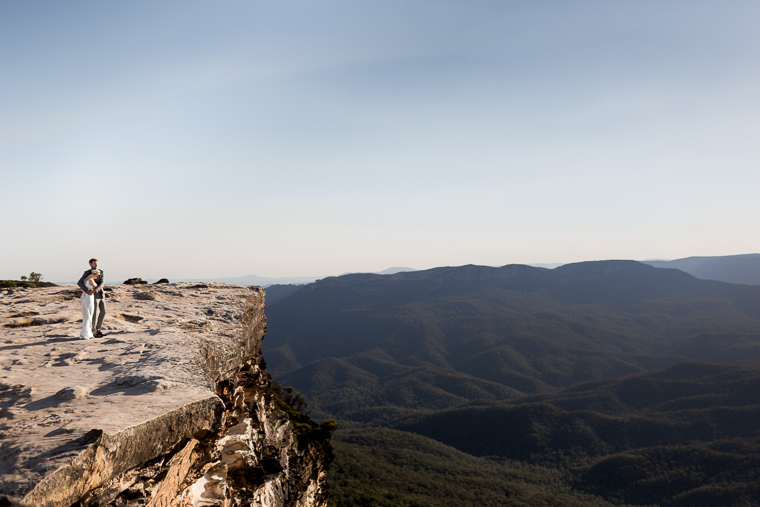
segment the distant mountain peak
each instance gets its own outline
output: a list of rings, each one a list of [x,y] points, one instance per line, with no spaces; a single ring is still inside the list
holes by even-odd
[[[413,268],[403,267],[392,267],[384,270],[378,273],[379,274],[394,274],[402,272],[408,272],[417,271],[417,270]]]
[[[659,268],[678,269],[700,279],[715,280],[738,284],[753,285],[760,285],[760,253],[706,257],[690,257],[668,261],[648,260],[643,263]]]

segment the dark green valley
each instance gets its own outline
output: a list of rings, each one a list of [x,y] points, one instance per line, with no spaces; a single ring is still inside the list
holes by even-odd
[[[298,389],[310,403],[312,417],[336,419],[340,426],[334,437],[336,459],[331,472],[332,505],[403,506],[454,505],[581,505],[736,506],[760,505],[760,287],[701,280],[676,269],[658,269],[632,260],[571,264],[550,270],[517,265],[500,267],[465,266],[383,275],[344,275],[297,287],[269,287],[267,312],[269,331],[264,344],[269,371],[281,383]]]

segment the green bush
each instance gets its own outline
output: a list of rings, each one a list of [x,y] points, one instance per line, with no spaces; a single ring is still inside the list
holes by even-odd
[[[40,273],[35,272],[31,272],[29,276],[23,276],[23,275],[20,277],[22,281],[28,281],[32,283],[39,283],[42,279],[42,274]]]
[[[21,280],[23,281],[9,280],[0,280],[0,288],[8,288],[12,289],[17,288],[26,288],[49,287],[53,287],[57,285],[51,282],[33,281]],[[28,277],[22,277],[22,279],[26,279]]]
[[[270,392],[273,396],[279,409],[286,413],[296,436],[301,447],[305,447],[309,442],[321,447],[328,443],[333,433],[338,428],[338,423],[333,420],[326,420],[319,424],[310,418],[309,414],[308,405],[299,392],[295,391],[292,387],[285,387],[274,381],[270,381]]]

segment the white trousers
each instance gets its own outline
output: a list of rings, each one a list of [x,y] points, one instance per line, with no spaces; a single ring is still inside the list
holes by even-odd
[[[81,333],[78,338],[87,339],[93,338],[92,325],[92,320],[95,307],[95,300],[94,295],[87,295],[86,293],[82,293],[81,297],[82,303],[83,324]]]

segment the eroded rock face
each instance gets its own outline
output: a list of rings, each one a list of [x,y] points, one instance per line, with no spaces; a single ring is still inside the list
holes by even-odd
[[[326,476],[331,454],[325,433],[312,439],[295,436],[286,413],[279,409],[261,353],[261,341],[266,331],[263,290],[224,284],[175,284],[155,286],[114,286],[109,294],[103,339],[77,340],[82,319],[77,290],[72,287],[0,291],[0,492],[30,505],[51,506],[81,505],[146,506],[318,506],[327,503]]]

